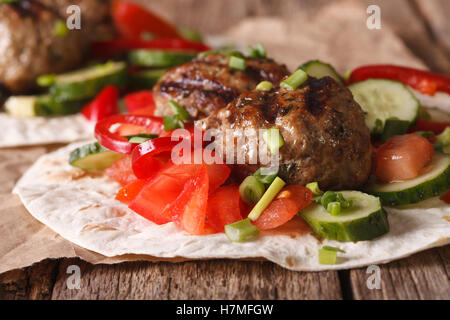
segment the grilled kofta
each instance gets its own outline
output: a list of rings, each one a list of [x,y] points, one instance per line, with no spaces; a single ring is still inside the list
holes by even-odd
[[[13,93],[25,92],[36,87],[36,78],[40,75],[50,73],[60,73],[80,66],[86,56],[86,49],[88,42],[96,32],[94,25],[103,24],[104,19],[97,18],[91,22],[84,18],[85,12],[81,11],[81,30],[71,30],[65,35],[58,34],[55,30],[55,24],[59,21],[65,21],[66,16],[61,15],[70,4],[78,4],[82,10],[90,6],[83,6],[83,3],[88,3],[92,6],[93,2],[105,7],[108,16],[109,2],[100,0],[56,1],[43,0],[39,1],[24,0],[13,4],[0,4],[0,83],[4,88]],[[103,15],[102,11],[97,10],[99,16]]]
[[[225,131],[230,128],[235,135],[243,135],[238,129],[261,129],[278,128],[285,142],[279,150],[279,176],[288,183],[304,185],[317,180],[321,188],[339,190],[357,188],[366,182],[371,170],[372,153],[369,130],[365,124],[363,111],[354,100],[350,91],[329,77],[318,79],[310,78],[299,88],[291,91],[277,87],[269,91],[253,91],[244,93],[225,108],[217,111],[205,119],[197,121],[196,125],[204,129],[216,129],[224,137]],[[259,152],[255,148],[264,143],[263,139],[258,139],[257,144],[247,143],[237,149],[235,145],[231,146],[237,160],[238,154],[245,155],[244,164],[235,164],[231,166],[235,175],[240,178],[253,174],[261,166],[261,162],[250,164],[250,157]],[[226,144],[227,138],[215,139],[222,142],[221,150],[230,150],[231,144],[237,144],[236,137],[231,140],[230,146]]]
[[[229,56],[220,54],[211,54],[203,57],[199,57],[190,62],[174,68],[163,75],[153,90],[156,106],[156,115],[171,115],[173,111],[168,104],[168,100],[174,100],[186,109],[194,120],[203,118],[215,110],[221,109],[238,96],[244,91],[253,90],[260,81],[267,80],[277,85],[289,72],[286,67],[266,58],[246,58],[246,67],[244,72],[229,67]]]

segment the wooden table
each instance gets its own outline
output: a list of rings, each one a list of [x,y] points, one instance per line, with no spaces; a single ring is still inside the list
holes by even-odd
[[[381,265],[381,289],[368,289],[366,282],[369,276],[365,268],[353,270],[309,273],[289,271],[268,262],[219,260],[194,262],[172,263],[131,262],[114,265],[92,265],[77,259],[46,260],[29,267],[0,274],[0,299],[7,299],[450,299],[450,246],[433,249],[386,265]],[[377,4],[381,6],[383,20],[391,24],[409,48],[433,70],[450,75],[450,22],[448,18],[450,11],[450,1],[446,0],[380,0],[376,1],[362,0],[365,4]],[[298,10],[315,10],[328,1],[322,0],[246,0],[187,0],[159,1],[148,1],[151,7],[173,21],[198,28],[202,32],[219,32],[246,16],[265,15],[287,16]],[[67,267],[74,264],[81,267],[81,290],[69,290],[66,283],[68,276]]]

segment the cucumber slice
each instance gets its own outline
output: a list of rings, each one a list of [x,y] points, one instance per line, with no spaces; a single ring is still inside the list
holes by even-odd
[[[10,96],[6,101],[4,105],[7,113],[12,116],[16,117],[20,117],[22,118],[39,116],[38,96]]]
[[[130,51],[128,57],[131,64],[139,66],[154,67],[171,67],[177,65],[182,64],[191,60],[196,57],[197,53],[193,52],[181,51],[157,50],[142,49],[138,50],[134,50]]]
[[[352,207],[343,211],[337,216],[333,216],[320,204],[313,204],[300,212],[303,217],[311,227],[315,233],[325,238],[346,242],[353,241],[353,242],[373,239],[382,235],[389,231],[389,225],[386,213],[381,206],[380,200],[376,197],[357,191],[341,191],[342,195],[347,199],[353,202]]]
[[[162,75],[168,70],[166,69],[154,69],[150,70],[140,71],[130,75],[129,82],[131,86],[135,89],[149,89],[153,87],[157,82]]]
[[[109,150],[100,145],[98,142],[90,143],[91,144],[84,145],[74,150],[70,153],[69,160],[70,165],[85,170],[102,170],[111,165],[115,161],[124,155]]]
[[[383,129],[386,119],[395,119],[408,121],[412,125],[415,121],[418,115],[420,103],[408,88],[402,83],[394,81],[382,79],[369,79],[364,81],[358,82],[353,84],[348,87],[351,91],[355,100],[361,107],[366,114],[365,119],[366,124],[372,133],[380,133],[375,129],[379,129],[376,125],[377,119],[382,122]]]
[[[126,84],[126,64],[123,62],[109,62],[102,65],[98,65],[64,74],[56,76],[53,83],[50,87],[50,93],[56,101],[62,101],[81,100],[88,99],[93,97],[106,86],[111,85],[122,87]]]
[[[340,83],[343,83],[342,78],[331,65],[323,62],[319,60],[312,60],[305,63],[298,68],[298,69],[302,69],[310,76],[317,78],[322,78],[326,76],[330,76],[331,77],[335,80]]]
[[[450,188],[450,157],[436,152],[427,172],[414,179],[406,181],[386,183],[382,184],[376,183],[369,184],[365,189],[365,191],[379,197],[383,205],[387,205],[391,206],[411,204],[416,203],[441,194]]]
[[[31,96],[11,96],[5,103],[5,108],[8,114],[12,116],[19,117],[53,116],[74,114],[79,112],[87,102],[86,100],[80,101],[65,101],[61,102],[54,100],[52,96],[48,95],[39,96],[33,95]]]
[[[39,96],[37,102],[39,107],[38,111],[40,115],[54,116],[75,114],[81,111],[82,108],[87,104],[89,100],[69,101],[57,101],[50,95],[42,95],[44,96]]]

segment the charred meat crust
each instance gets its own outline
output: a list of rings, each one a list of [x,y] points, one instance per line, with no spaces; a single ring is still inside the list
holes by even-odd
[[[367,181],[371,169],[372,153],[369,131],[364,122],[364,114],[360,107],[353,99],[351,92],[346,88],[338,84],[331,78],[314,79],[310,78],[301,88],[291,91],[275,88],[268,92],[258,91],[246,92],[222,110],[217,111],[207,118],[196,123],[204,129],[218,129],[221,133],[228,129],[265,128],[278,127],[286,143],[280,150],[280,165],[279,176],[289,183],[303,185],[317,180],[322,188],[339,190],[359,187]],[[234,174],[240,178],[250,175],[263,164],[252,164],[246,157],[246,163],[232,166]],[[248,145],[241,148],[239,152],[253,153]]]
[[[216,54],[212,54],[205,57],[195,59],[190,62],[174,68],[166,73],[159,81],[153,90],[157,107],[156,114],[163,115],[171,114],[172,111],[166,102],[172,99],[176,101],[186,108],[193,118],[198,119],[209,115],[212,111],[220,109],[224,107],[241,93],[245,91],[252,90],[260,81],[267,80],[277,84],[286,76],[288,75],[288,71],[284,65],[279,65],[269,59],[246,59],[246,71],[233,70],[229,66],[229,57],[224,55]]]

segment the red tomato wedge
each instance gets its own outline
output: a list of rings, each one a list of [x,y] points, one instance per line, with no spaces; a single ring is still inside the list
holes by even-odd
[[[167,209],[167,213],[178,226],[190,234],[197,235],[205,234],[205,224],[208,199],[209,185],[209,180],[207,171],[204,165],[197,174],[188,180],[179,196],[177,198]]]
[[[235,185],[228,185],[226,186],[222,186],[209,196],[207,210],[207,223],[213,228],[215,232],[224,232],[224,226],[238,221],[242,219],[240,212],[240,202],[239,187]]]
[[[123,186],[125,186],[137,179],[132,170],[132,163],[131,156],[124,156],[116,161],[104,170],[105,174],[109,177],[117,182]]]
[[[152,92],[149,90],[143,90],[141,91],[135,92],[127,95],[124,97],[125,103],[129,112],[131,113],[138,110],[145,108],[149,108],[155,109],[155,103],[154,101]],[[153,112],[150,114],[153,115]]]
[[[383,182],[388,182],[406,180],[412,179],[418,176],[424,167],[431,162],[434,152],[433,146],[427,139],[415,134],[408,134],[406,135],[395,136],[389,139],[381,146],[376,150],[376,162],[375,175],[377,179]]]
[[[140,38],[143,33],[147,32],[159,37],[172,38],[179,38],[181,37],[174,26],[160,17],[143,7],[128,1],[114,0],[112,7],[112,14],[113,20],[117,29],[122,36],[126,38]]]
[[[271,203],[262,213],[258,219],[253,224],[261,230],[267,230],[276,228],[284,224],[290,220],[301,210],[311,204],[312,200],[312,193],[308,188],[297,185],[289,185],[283,189]]]
[[[165,209],[177,199],[184,186],[184,181],[181,181],[162,174],[157,174],[156,177],[152,178],[141,190],[139,194],[135,198],[129,205],[129,208],[145,218],[157,224],[164,224],[171,221],[171,216],[168,215]]]
[[[131,201],[135,199],[142,189],[148,182],[148,181],[144,179],[139,179],[141,180],[136,180],[128,184],[119,190],[115,198],[115,199],[127,204],[131,203]]]
[[[81,114],[87,119],[92,122],[96,122],[107,117],[118,113],[118,102],[119,90],[114,86],[108,86],[103,88],[97,96],[81,110]]]

